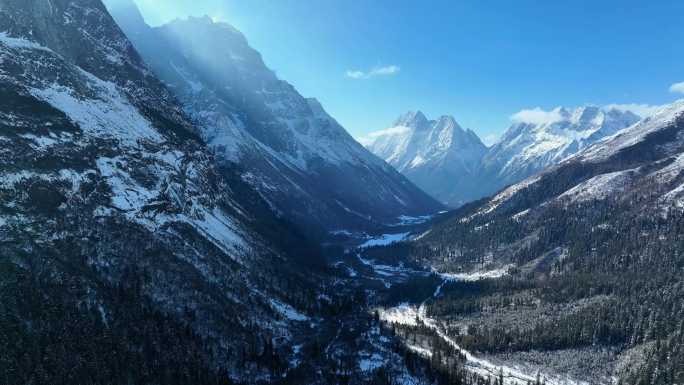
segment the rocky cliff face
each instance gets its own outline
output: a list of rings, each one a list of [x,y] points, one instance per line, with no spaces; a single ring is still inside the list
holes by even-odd
[[[313,288],[311,269],[320,258],[291,227],[279,220],[257,193],[229,168],[219,169],[197,130],[162,83],[149,70],[99,0],[0,0],[0,239],[3,315],[1,330],[14,332],[1,343],[3,351],[23,367],[3,367],[3,372],[16,374],[16,383],[40,382],[41,372],[64,373],[93,383],[128,377],[163,383],[166,375],[189,383],[237,369],[256,376],[265,369],[249,362],[248,350],[278,349],[271,340],[286,341],[304,317],[287,303]],[[52,356],[53,351],[69,352],[48,362],[64,367],[45,369],[42,357]],[[28,346],[35,346],[36,355],[25,355]],[[316,306],[315,297],[305,302]]]
[[[242,169],[242,178],[256,188],[271,205],[285,216],[310,229],[333,230],[343,228],[362,228],[396,221],[398,216],[427,214],[439,209],[440,205],[417,188],[393,169],[357,143],[322,107],[316,100],[304,98],[288,83],[279,79],[264,64],[259,53],[250,47],[242,34],[225,23],[214,23],[208,18],[190,18],[152,29],[144,25],[136,7],[113,4],[111,10],[156,74],[167,84],[199,129],[203,138],[227,167],[237,166]]]

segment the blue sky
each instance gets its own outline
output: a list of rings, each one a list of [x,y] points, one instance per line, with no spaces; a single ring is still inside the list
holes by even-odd
[[[684,96],[684,76],[684,21],[684,1],[580,0],[554,1],[530,0],[502,1],[315,0],[136,0],[149,24],[156,25],[177,17],[206,14],[232,24],[244,33],[252,46],[261,52],[267,64],[282,78],[290,82],[305,96],[317,97],[327,110],[355,136],[387,127],[404,111],[419,109],[431,117],[450,113],[464,126],[489,139],[505,130],[510,123],[511,116],[521,110],[538,108],[549,110],[556,106],[631,104],[660,105]]]

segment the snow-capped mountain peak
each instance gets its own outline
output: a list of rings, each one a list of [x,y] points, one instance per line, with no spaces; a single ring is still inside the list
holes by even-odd
[[[492,147],[486,148],[472,130],[462,128],[452,116],[442,116],[435,120],[429,120],[418,110],[401,115],[390,128],[371,133],[358,140],[374,153],[385,160],[429,193],[446,203],[456,205],[491,194],[510,184],[515,183],[561,161],[594,143],[634,124],[642,119],[637,114],[621,108],[588,105],[575,108],[557,107],[549,111],[527,110],[528,114],[516,114],[512,125]]]
[[[425,115],[421,111],[418,110],[414,111],[410,111],[402,115],[395,120],[393,127],[404,127],[419,128],[423,128],[429,124],[429,122]]]
[[[498,143],[493,146],[483,160],[483,174],[496,183],[492,188],[492,192],[508,184],[517,182],[558,162],[600,140],[636,123],[640,120],[639,116],[629,111],[593,106],[584,106],[570,110],[562,106],[551,111],[544,121],[525,120],[517,121],[507,130]]]
[[[465,182],[477,168],[481,158],[486,153],[486,147],[472,130],[464,130],[452,116],[442,116],[435,120],[429,120],[421,111],[412,111],[400,116],[390,128],[372,133],[359,140],[371,151],[389,163],[419,186],[443,202],[450,204],[460,204],[471,196],[469,192],[458,191],[462,188],[469,190],[471,186],[467,186]]]
[[[634,125],[631,125],[603,139],[579,154],[575,157],[584,160],[593,160],[602,159],[614,154],[620,150],[641,141],[648,135],[672,124],[684,114],[684,98],[669,104],[661,107],[655,111],[652,115],[645,118]]]

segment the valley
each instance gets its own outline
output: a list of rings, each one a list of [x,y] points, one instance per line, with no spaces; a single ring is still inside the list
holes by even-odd
[[[358,142],[315,98],[306,97],[269,67],[242,32],[216,15],[149,21],[149,8],[133,0],[0,0],[0,385],[675,385],[684,383],[684,100],[660,100],[664,104],[576,104],[582,107],[529,108],[509,116],[512,123],[499,140],[486,146],[474,130],[463,127],[450,115],[429,119],[420,110],[401,115],[388,129],[367,133]],[[290,23],[280,31],[267,31],[255,40],[286,57],[305,56],[285,67],[309,87],[330,81],[325,100],[372,105],[364,118],[368,122],[408,104],[364,103],[362,89],[379,90],[399,73],[420,76],[407,67],[379,64],[369,70],[341,70],[336,66],[314,71],[314,60],[330,60],[345,51],[336,42],[357,31],[346,28],[321,56],[291,55],[297,51],[276,38],[275,48],[263,41],[288,35],[291,26],[339,27],[336,23]],[[486,119],[503,113],[493,106],[478,111]],[[421,92],[414,100],[440,99],[446,95]],[[673,83],[670,93],[684,93],[684,83]],[[327,37],[319,33],[298,35],[302,40]],[[284,6],[279,1],[260,5],[267,8]],[[439,69],[440,60],[430,61],[430,71]],[[325,73],[340,70],[337,79]]]
[[[339,270],[348,274],[349,278],[361,283],[368,294],[368,311],[376,313],[383,326],[394,329],[393,334],[397,335],[406,349],[428,362],[432,359],[434,347],[429,336],[449,345],[454,350],[450,353],[460,359],[459,365],[467,372],[475,375],[485,381],[497,381],[501,378],[504,384],[521,385],[538,382],[553,385],[611,384],[614,380],[610,377],[601,379],[585,376],[584,380],[574,379],[566,372],[552,370],[545,361],[527,361],[512,355],[506,358],[483,354],[475,354],[462,348],[456,340],[451,337],[447,331],[451,325],[443,320],[428,315],[427,307],[429,303],[436,301],[443,295],[442,291],[445,285],[456,282],[477,282],[481,280],[495,280],[507,275],[507,269],[498,269],[456,274],[441,273],[419,266],[410,267],[401,263],[397,265],[390,265],[370,259],[363,258],[366,241],[357,248],[351,248],[347,253],[346,259],[335,264]],[[427,335],[417,341],[409,336],[410,330],[418,328]],[[420,281],[420,290],[416,290],[410,283]],[[384,234],[374,238],[378,240],[393,238]],[[386,360],[380,360],[377,366],[384,366]],[[422,301],[420,295],[430,292]],[[473,317],[470,322],[481,322]],[[412,289],[410,293],[406,293],[408,286]],[[565,369],[573,369],[570,364]],[[402,239],[406,238],[402,232]],[[416,383],[422,383],[419,379]]]

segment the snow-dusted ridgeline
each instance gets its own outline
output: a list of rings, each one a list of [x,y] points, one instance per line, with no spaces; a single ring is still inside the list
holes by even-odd
[[[494,193],[508,185],[516,183],[560,162],[578,152],[607,137],[638,122],[642,118],[632,112],[612,107],[584,106],[576,109],[556,108],[543,120],[517,120],[495,144],[488,148],[484,146],[475,133],[470,130],[463,130],[452,117],[445,116],[431,122],[421,112],[413,112],[403,115],[390,128],[372,133],[359,139],[368,149],[392,165],[426,191],[451,206],[458,206]]]
[[[245,36],[228,24],[215,22],[209,17],[177,20],[156,28],[148,27],[133,2],[119,0],[108,2],[112,13],[151,68],[169,87],[198,128],[200,133],[222,164],[228,167],[238,164],[244,181],[252,185],[272,207],[297,224],[313,231],[322,230],[320,236],[338,228],[363,229],[380,224],[389,224],[399,215],[421,216],[437,211],[442,207],[395,170],[355,141],[337,121],[327,113],[317,100],[301,96],[292,85],[280,79],[264,63],[260,54],[249,45]]]

